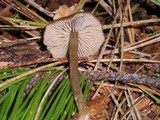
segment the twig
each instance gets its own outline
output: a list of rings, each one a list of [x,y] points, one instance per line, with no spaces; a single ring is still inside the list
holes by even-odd
[[[132,45],[126,46],[124,48],[124,52],[139,48],[149,45],[154,44],[160,42],[160,35],[159,37],[160,34],[157,35],[159,36],[152,39],[147,38],[149,39],[145,39],[141,41],[131,44]],[[109,50],[107,52],[106,50],[104,54],[108,54],[112,52],[113,51]],[[118,49],[117,50],[116,48],[115,53],[118,53]]]
[[[160,106],[158,106],[158,109],[156,113],[156,118],[155,116],[154,120],[158,120],[158,119],[160,115]]]
[[[156,90],[152,88],[142,85],[138,85],[135,83],[126,83],[131,86],[140,88],[142,91],[142,89],[148,91],[153,94],[159,96],[160,96],[160,92],[157,88]]]
[[[110,83],[103,83],[103,86],[110,87],[114,89],[128,90],[129,89],[134,92],[142,93],[142,89],[141,91],[140,89],[128,86],[124,85],[126,86],[112,84]],[[100,84],[96,82],[95,84]]]
[[[102,0],[99,0],[94,8],[91,13],[93,14],[99,5],[101,1]]]
[[[160,19],[150,19],[148,20],[144,20],[129,22],[125,22],[123,25],[123,27],[136,27],[144,25],[148,25],[152,23],[159,23],[160,21]],[[120,27],[121,25],[121,23],[119,23],[117,24],[112,25],[114,26],[110,25],[104,25],[103,28],[104,30],[109,29],[113,27],[114,28]]]
[[[88,0],[80,0],[80,1],[74,11],[74,13],[76,13],[80,11],[82,9],[86,2],[88,2]]]
[[[129,87],[128,91],[129,97],[130,95],[130,101],[132,105],[133,103],[134,105],[135,101],[131,92],[131,89]],[[136,117],[137,115],[138,120],[141,120],[141,117],[139,112],[136,106],[133,106],[135,111]]]
[[[115,102],[116,101],[118,103],[117,106],[116,112],[114,116],[113,120],[117,120],[118,119],[118,115],[119,111],[122,115],[125,113],[121,110],[123,109],[121,108],[124,103],[126,100],[126,98],[122,98],[124,99],[119,103],[118,102],[116,99],[112,100]],[[113,99],[113,98],[112,97],[112,99]],[[120,111],[121,111],[122,112],[120,112]]]
[[[20,1],[16,0],[12,0],[12,2],[7,0],[0,0],[7,5],[12,7],[14,9],[18,11],[29,18],[29,19],[33,19],[31,20],[41,22],[48,23],[45,19],[40,16],[32,10],[27,7],[28,6],[23,5]]]
[[[107,71],[109,71],[109,70],[114,58],[116,49],[118,46],[120,39],[119,41],[121,34],[119,31],[117,38],[116,43],[114,46],[114,48],[111,54],[110,60],[107,67]],[[120,32],[122,28],[121,26],[120,30]]]
[[[17,67],[21,67],[29,65],[37,64],[42,63],[46,63],[55,62],[60,61],[58,62],[68,60],[66,57],[64,58],[50,58],[38,60],[34,60],[32,61],[20,63],[8,65],[6,66],[0,67],[0,69],[13,68]],[[89,59],[86,57],[81,57],[80,59],[79,57],[79,62],[85,62]]]
[[[48,11],[42,7],[40,6],[36,3],[31,0],[25,0],[25,2],[26,2],[38,10],[52,18],[54,17],[54,14],[53,13]]]
[[[109,15],[112,15],[112,10],[110,6],[103,0],[97,0],[95,1],[99,2],[100,5],[107,11]]]
[[[150,54],[146,53],[136,50],[138,51],[131,50],[133,51],[127,51],[129,52],[133,54],[134,54],[145,57],[151,58],[153,56]]]
[[[0,30],[4,31],[5,30],[9,31],[14,30],[31,30],[44,29],[44,27],[31,26],[25,25],[12,25],[14,26],[10,25],[0,25]]]
[[[120,120],[123,120],[131,109],[134,108],[132,107],[136,105],[143,100],[146,96],[143,96],[141,97],[136,101],[135,100],[135,104],[130,106],[130,109],[129,107],[123,116],[122,114],[122,118],[121,116]]]
[[[6,17],[0,16],[0,21],[4,21],[2,22],[9,24],[11,26],[17,26],[17,24],[13,22],[12,21],[7,19]],[[28,34],[30,36],[35,37],[39,36],[39,35],[38,31],[24,31],[24,33]],[[12,28],[11,27],[11,29],[12,29]]]
[[[49,59],[35,60],[27,62],[20,63],[8,65],[6,66],[0,67],[0,69],[12,68],[21,67],[25,66],[30,65],[41,63],[54,62],[59,60],[60,59],[56,59],[48,58]]]
[[[67,60],[67,58],[59,58],[57,59],[53,58],[49,58],[47,59],[35,60],[27,62],[20,63],[8,65],[6,66],[0,67],[0,69],[11,68],[20,67],[30,65],[42,63],[47,63],[51,62],[60,61]],[[146,63],[156,63],[160,64],[160,61],[153,60],[141,59],[123,59],[123,62],[139,62],[143,63],[141,62]],[[98,61],[96,60],[90,60],[88,61],[88,59],[89,58],[86,58],[82,57],[84,58],[79,58],[79,62],[85,62],[85,61],[91,62],[89,63],[94,63]],[[110,62],[110,59],[101,59],[100,62]],[[113,59],[112,63],[113,62],[120,62],[120,59]]]
[[[130,43],[134,43],[135,41],[135,29],[134,28],[130,28],[127,30],[131,32],[129,32],[130,34],[129,33],[130,36]],[[129,19],[132,23],[133,22],[133,18],[132,14],[131,5],[130,4],[131,0],[129,0],[128,9]]]
[[[118,72],[106,72],[94,71],[90,71],[92,72],[87,72],[86,74],[86,78],[89,79],[94,80],[98,80],[113,81],[119,81],[123,83],[133,83],[142,84],[147,86],[152,87],[160,88],[160,77],[150,77],[138,74],[125,74]]]
[[[123,102],[125,102],[126,99],[123,99],[121,103],[118,102],[118,99],[116,99],[115,95],[113,93],[109,88],[108,90],[113,101],[113,100],[117,108],[118,108],[116,113],[115,113],[114,118],[111,119],[114,120],[115,118],[117,118],[117,113],[118,113],[118,110],[121,114],[124,114],[124,111],[121,108],[120,106],[122,105]],[[121,104],[121,105],[120,104]]]
[[[36,41],[42,38],[40,37],[32,37],[32,38],[18,39],[13,40],[15,41],[10,42],[6,42],[2,44],[0,44],[0,50],[1,48],[5,48],[8,47],[6,48],[10,47],[21,44],[23,44],[33,41],[31,42]]]
[[[121,8],[121,14],[120,14],[122,18],[121,19],[121,23],[120,32],[121,36],[120,41],[121,45],[120,54],[121,59],[120,64],[120,66],[119,69],[120,67],[119,72],[122,72],[123,65],[124,51],[124,29],[123,25],[124,21],[124,15],[123,14],[125,13],[122,13],[122,5]],[[122,1],[121,0],[121,2],[122,2]]]
[[[108,43],[113,30],[113,27],[119,14],[118,11],[114,19],[114,21],[113,21],[111,26],[112,26],[108,34],[108,36],[103,45],[99,56],[96,64],[94,70],[96,71],[100,63],[100,61],[102,58],[104,54],[106,47]],[[120,5],[117,11],[119,10],[121,5],[120,3]]]
[[[144,69],[145,64],[144,64],[138,68],[135,72],[136,73],[138,73],[143,67]],[[149,58],[152,60],[154,60],[158,55],[159,57],[160,53],[158,54],[157,54],[152,57]]]
[[[128,93],[126,92],[128,91],[124,91],[125,96],[128,108],[129,107],[132,105],[131,101],[132,103],[131,99],[132,95]],[[132,118],[133,120],[137,120],[135,113],[133,109],[133,107],[130,111],[130,113],[128,115],[126,120],[130,120],[129,119],[132,115]],[[139,118],[138,120],[140,120]],[[134,107],[135,107],[135,106],[134,105]]]
[[[93,100],[96,96],[100,90],[103,85],[104,81],[102,81],[99,86],[98,88],[92,97],[91,100]]]
[[[141,62],[148,63],[156,63],[160,64],[160,61],[156,60],[140,59],[123,59],[123,62],[131,62],[140,63],[138,62],[143,63]],[[109,59],[101,59],[100,62],[108,62],[111,60]],[[120,59],[113,59],[112,63],[113,62],[119,62],[122,60]],[[96,62],[99,60],[89,60],[91,61],[87,61],[90,62]]]

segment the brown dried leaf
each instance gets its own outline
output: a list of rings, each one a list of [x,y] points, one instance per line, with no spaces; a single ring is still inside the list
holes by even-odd
[[[55,13],[56,13],[53,19],[56,20],[70,15],[73,14],[74,11],[77,5],[77,4],[72,5],[74,6],[68,7],[65,5],[60,6],[56,11]]]

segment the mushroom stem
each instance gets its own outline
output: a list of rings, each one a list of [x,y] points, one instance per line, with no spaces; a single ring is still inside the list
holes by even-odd
[[[79,116],[80,116],[79,120],[87,120],[88,117],[86,104],[80,87],[79,77],[78,66],[78,36],[77,32],[75,32],[71,31],[70,33],[69,50],[69,73],[71,84],[71,89],[74,96],[75,101],[78,108]]]

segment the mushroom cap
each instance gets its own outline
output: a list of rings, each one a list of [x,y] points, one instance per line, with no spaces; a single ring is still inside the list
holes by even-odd
[[[68,49],[70,34],[71,31],[77,32],[78,36],[78,56],[81,57],[85,57],[96,54],[99,49],[103,43],[104,41],[104,37],[101,24],[98,20],[98,19],[93,16],[92,14],[88,13],[78,13],[67,17],[63,18],[55,21],[47,26],[44,33],[44,44],[45,44],[52,55],[52,57],[57,58],[66,57],[68,52]]]

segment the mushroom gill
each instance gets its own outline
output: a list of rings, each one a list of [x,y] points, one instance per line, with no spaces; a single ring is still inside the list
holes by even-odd
[[[102,31],[102,27],[100,23],[92,14],[88,13],[76,13],[78,14],[71,15],[71,16],[60,19],[53,22],[46,27],[44,34],[44,43],[47,47],[47,48],[50,52],[51,53],[53,58],[58,58],[65,57],[67,56],[69,40],[70,32],[73,31],[77,32],[78,36],[78,56],[81,57],[85,57],[96,54],[99,49],[103,43],[104,41],[104,36]]]

